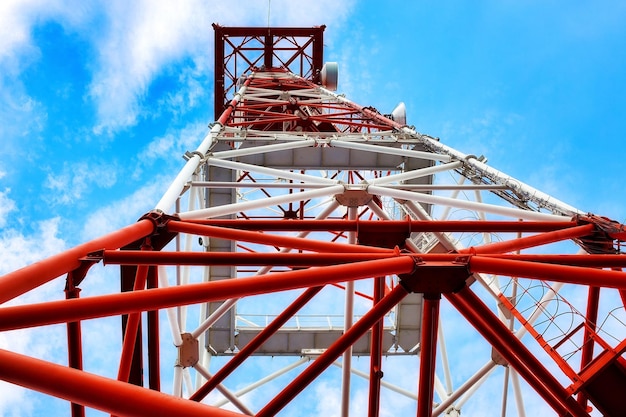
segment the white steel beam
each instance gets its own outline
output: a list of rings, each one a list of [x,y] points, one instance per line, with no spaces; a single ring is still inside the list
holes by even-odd
[[[343,185],[336,185],[314,190],[277,196],[255,201],[249,201],[220,206],[212,207],[184,213],[180,213],[179,217],[184,220],[210,218],[233,214],[242,211],[257,209],[274,205],[305,200],[322,197],[333,196],[341,193],[345,190]]]
[[[483,204],[472,201],[462,200],[402,190],[388,188],[374,185],[370,185],[367,189],[372,194],[380,195],[405,200],[410,200],[430,204],[437,204],[476,211],[481,211],[494,214],[511,217],[518,219],[546,221],[569,221],[572,219],[566,216],[550,214],[488,204]]]
[[[282,179],[288,179],[296,181],[327,184],[337,184],[337,181],[324,178],[277,169],[250,164],[232,161],[223,160],[210,157],[206,162],[210,165],[223,168],[257,173],[271,176]]]
[[[437,161],[448,162],[452,159],[447,155],[443,155],[430,152],[419,151],[385,146],[374,145],[351,141],[347,141],[338,139],[334,139],[329,142],[331,146],[349,149],[359,150],[407,157]]]
[[[237,157],[267,153],[272,152],[297,149],[300,148],[311,147],[315,146],[316,142],[314,139],[301,139],[300,141],[296,141],[267,145],[224,151],[215,152],[210,155],[212,158],[223,159],[233,158]]]
[[[408,180],[426,177],[436,173],[443,172],[458,168],[462,166],[462,162],[452,162],[450,163],[409,171],[398,174],[381,177],[367,180],[367,183],[371,185],[381,185]]]
[[[238,391],[234,395],[240,397],[253,390],[277,378],[303,364],[311,360],[307,357],[303,357],[297,361],[257,381]],[[228,403],[228,400],[222,400],[214,404],[215,407],[220,407]]]
[[[216,387],[225,398],[243,413],[251,416],[255,414],[244,404],[239,400],[238,395],[233,393],[220,383]],[[206,380],[209,380],[212,376],[208,370],[198,363],[193,366]]]
[[[349,417],[350,392],[351,384],[351,378],[352,356],[353,350],[351,345],[343,353],[342,383],[341,390],[341,417]],[[354,306],[355,286],[354,281],[348,281],[345,286],[345,301],[344,324],[344,333],[348,331],[353,325]],[[348,207],[348,220],[353,221],[357,219],[357,207]],[[348,231],[348,244],[356,244],[356,231]]]
[[[490,360],[454,392],[437,406],[432,412],[432,416],[435,417],[440,415],[448,409],[458,399],[464,394],[469,391],[485,377],[495,369],[496,363],[492,360]]]

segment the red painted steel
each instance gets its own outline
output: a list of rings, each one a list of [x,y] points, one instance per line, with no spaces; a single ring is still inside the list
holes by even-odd
[[[559,221],[497,221],[431,220],[427,221],[419,220],[387,220],[383,222],[376,220],[337,220],[333,219],[321,220],[309,220],[287,221],[283,219],[277,220],[254,220],[243,222],[237,219],[211,219],[209,220],[186,220],[185,222],[221,227],[226,227],[246,230],[267,231],[354,231],[364,229],[376,233],[398,230],[399,231],[424,232],[545,232],[570,228],[578,226],[579,222],[571,221],[567,222]]]
[[[217,372],[200,388],[195,393],[191,395],[190,400],[195,401],[200,401],[204,398],[241,364],[247,359],[286,323],[290,319],[320,291],[323,287],[319,286],[308,289],[302,294],[282,312],[258,334],[243,347],[240,350],[234,357]]]
[[[267,244],[275,246],[306,250],[325,252],[346,253],[363,252],[390,253],[389,249],[365,246],[361,245],[357,246],[348,244],[338,243],[331,243],[320,241],[292,237],[262,234],[262,233],[203,225],[193,224],[176,221],[168,222],[168,230],[172,232],[196,234],[203,236],[209,236],[239,241]]]
[[[470,270],[474,272],[504,275],[515,277],[522,277],[576,284],[608,287],[620,289],[626,289],[626,281],[625,276],[622,272],[565,265],[546,264],[508,259],[501,259],[476,256],[470,258],[469,263]]]
[[[400,256],[389,259],[360,262],[356,263],[269,274],[257,277],[244,277],[233,280],[227,280],[185,285],[181,286],[115,294],[88,297],[72,300],[54,301],[0,309],[0,331],[66,322],[72,320],[81,320],[143,311],[211,301],[219,301],[227,299],[309,287],[392,274],[407,274],[413,271],[415,264],[411,257]]]
[[[224,417],[240,417],[244,415],[197,403],[107,378],[0,349],[0,378],[5,381],[99,410],[115,415],[129,417],[162,416],[183,416],[194,417],[201,416]]]
[[[497,317],[469,287],[464,287],[461,291],[444,295],[450,302],[527,382],[559,415],[570,415],[574,417],[583,417],[588,415],[575,400],[558,381],[528,349],[520,340],[515,337],[501,320]]]
[[[83,370],[82,336],[81,321],[76,322],[67,322],[68,364],[69,367],[79,370]],[[73,284],[72,274],[69,274],[67,286],[65,291],[67,299],[72,299],[79,298],[80,288],[75,287]],[[70,407],[72,417],[85,417],[85,409],[82,404],[72,403]]]
[[[593,334],[595,331],[598,315],[600,292],[600,287],[590,286],[588,291],[586,316],[585,318],[588,324],[585,328],[582,351],[581,352],[581,362],[580,369],[583,369],[592,362],[594,351],[594,344]],[[588,399],[586,393],[581,391],[578,395],[578,402],[582,407],[586,408]]]
[[[380,259],[386,259],[398,256],[398,253],[388,249],[385,253],[306,253],[228,252],[160,252],[121,251],[106,251],[102,253],[104,264],[136,265],[140,264],[157,265],[242,265],[257,266],[262,265],[309,266],[320,266]]]
[[[459,251],[461,253],[474,253],[478,254],[485,253],[507,253],[557,242],[582,237],[590,234],[596,227],[592,224],[587,224],[562,230],[553,231],[531,236],[483,245],[479,247],[473,247]]]
[[[155,390],[160,391],[161,387],[160,374],[160,342],[159,319],[159,310],[149,310],[147,313],[147,318],[148,326],[147,332],[148,364],[149,388]],[[158,273],[156,267],[151,267],[148,272],[147,283],[147,289],[153,289],[158,288]]]
[[[482,257],[522,261],[573,266],[597,268],[619,268],[626,267],[626,255],[622,254],[618,255],[606,254],[574,255],[550,255],[543,254],[539,255],[527,254],[500,254],[492,253],[490,254],[482,254],[477,257]]]
[[[75,247],[59,254],[0,277],[0,304],[10,300],[47,282],[81,266],[81,259],[91,252],[103,249],[116,249],[152,234],[155,229],[154,223],[146,218],[136,223],[97,239]]]
[[[122,347],[122,351],[118,373],[118,380],[128,382],[130,374],[132,361],[137,337],[141,337],[138,332],[141,316],[139,312],[134,312],[129,315],[126,323]],[[149,266],[141,265],[137,269],[133,291],[139,291],[144,289],[146,284]]]
[[[296,267],[311,266],[321,266],[390,258],[399,255],[395,251],[389,250],[385,253],[291,253],[229,252],[146,252],[130,251],[103,251],[89,258],[94,260],[102,258],[104,263],[110,265],[219,265],[246,265],[250,266],[269,265],[280,265]],[[442,254],[435,253],[417,254],[402,253],[402,256],[411,256],[422,261],[439,262],[452,262],[460,258],[488,258],[550,264],[597,268],[626,267],[626,255],[542,255],[485,253],[478,255],[459,255],[458,253]]]
[[[271,27],[224,27],[213,23],[215,34],[215,53],[214,62],[215,80],[214,103],[215,119],[218,119],[226,107],[227,98],[233,91],[240,76],[254,68],[264,66],[267,70],[277,67],[291,68],[293,72],[305,78],[314,79],[322,68],[323,62],[323,34],[326,26],[306,28],[285,27],[281,28]],[[291,55],[283,60],[274,51],[291,52]],[[276,45],[282,40],[288,40],[288,45]],[[297,68],[292,68],[297,61],[303,63]],[[259,46],[248,46],[252,40]],[[228,69],[227,62],[231,65]]]
[[[256,417],[267,417],[274,416],[282,409],[327,368],[350,346],[354,343],[390,310],[402,300],[409,293],[401,286],[397,286],[350,328],[335,342],[310,365],[300,374],[280,393],[275,397],[262,409],[256,415]]]
[[[439,316],[440,294],[425,294],[423,300],[422,320],[420,346],[420,364],[418,384],[417,417],[431,417],[432,415],[434,393],[436,360],[437,342],[437,334],[439,322]]]
[[[380,410],[380,401],[381,381],[383,377],[382,364],[382,357],[383,327],[383,320],[380,320],[372,326],[372,331],[370,353],[370,371],[369,388],[368,417],[378,417]],[[378,277],[374,279],[373,300],[373,305],[376,305],[382,298],[384,294],[385,284],[385,277]]]

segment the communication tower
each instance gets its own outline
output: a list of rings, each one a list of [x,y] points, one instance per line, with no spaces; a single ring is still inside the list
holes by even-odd
[[[525,415],[525,402],[540,400],[560,416],[623,415],[626,386],[626,284],[623,224],[578,210],[488,165],[484,156],[467,155],[407,124],[403,103],[387,113],[357,104],[337,92],[338,64],[323,62],[323,26],[310,28],[215,27],[215,121],[196,149],[185,154],[185,165],[156,206],[133,225],[0,277],[0,331],[63,324],[67,332],[67,364],[59,364],[0,349],[0,379],[69,401],[73,417],[92,409],[119,416],[172,415],[240,416],[309,415],[338,401],[331,415],[384,415],[384,411],[409,407],[416,416],[457,416],[483,390],[489,390],[494,415]],[[82,323],[121,316],[122,336],[117,377],[98,375],[82,370],[92,352],[83,351]],[[81,296],[95,265],[120,277],[121,292]],[[54,280],[65,288],[65,299],[33,303],[16,298]]]

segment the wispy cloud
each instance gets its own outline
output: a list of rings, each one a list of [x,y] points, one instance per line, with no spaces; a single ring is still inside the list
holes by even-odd
[[[46,199],[55,204],[71,204],[79,200],[87,193],[93,190],[93,188],[105,189],[110,188],[115,185],[117,181],[118,171],[116,164],[105,163],[89,161],[83,161],[76,163],[64,163],[61,172],[50,172],[47,176],[46,181],[44,185],[50,192]]]
[[[15,210],[16,206],[14,201],[8,197],[10,190],[6,188],[4,191],[0,191],[0,229],[2,229],[7,223],[9,213]]]
[[[89,90],[89,97],[97,102],[98,114],[98,124],[95,128],[96,133],[111,132],[136,124],[140,116],[144,97],[151,82],[167,65],[184,57],[197,54],[202,50],[206,53],[209,48],[210,26],[206,18],[211,15],[209,5],[198,1],[180,3],[176,2],[160,2],[142,1],[130,3],[120,1],[107,3],[104,7],[105,14],[108,18],[104,36],[97,39],[95,44],[99,58],[99,63]]]

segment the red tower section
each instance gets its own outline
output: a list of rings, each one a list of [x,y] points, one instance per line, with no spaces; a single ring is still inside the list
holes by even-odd
[[[493,414],[524,415],[528,403],[543,404],[558,416],[623,415],[621,394],[626,391],[626,273],[626,259],[620,250],[626,237],[623,224],[578,210],[487,165],[485,158],[464,154],[406,125],[402,104],[387,116],[332,92],[337,82],[337,64],[322,65],[323,28],[227,28],[216,25],[216,121],[196,150],[185,154],[187,162],[154,209],[133,225],[0,278],[0,331],[64,324],[67,335],[67,364],[58,364],[8,351],[0,351],[0,379],[71,402],[72,416],[84,415],[86,407],[121,416],[168,415],[311,415],[332,409],[334,415],[385,415],[385,411],[420,416],[457,416],[487,390]],[[117,378],[85,372],[82,365],[95,353],[83,351],[82,325],[121,316],[123,340],[114,356]],[[89,288],[95,265],[120,279],[123,291],[80,296],[80,288]],[[65,299],[31,303],[23,295],[52,280],[65,288]]]

